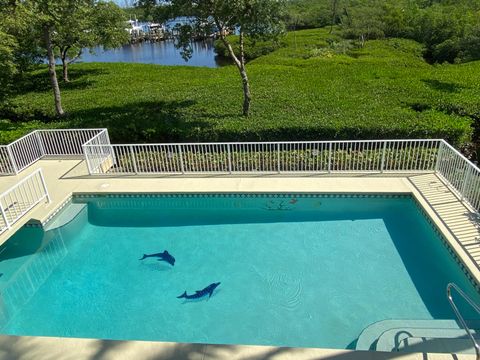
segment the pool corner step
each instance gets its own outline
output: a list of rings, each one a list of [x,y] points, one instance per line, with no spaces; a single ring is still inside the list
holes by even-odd
[[[71,203],[63,209],[49,222],[44,226],[44,231],[48,231],[56,229],[64,226],[76,218],[87,206],[86,204],[82,203]]]
[[[422,330],[426,331],[435,330],[439,331],[448,330],[459,330],[464,332],[455,320],[383,320],[372,324],[365,328],[361,333],[357,341],[356,350],[367,350],[390,351],[395,347],[393,346],[388,349],[389,345],[390,346],[386,339],[394,332],[398,333],[406,331],[413,331]],[[476,320],[468,320],[467,323],[472,329],[480,329],[480,321]]]
[[[475,354],[475,349],[465,330],[461,329],[429,328],[401,328],[399,329],[392,329],[385,332],[379,337],[376,347],[376,351],[399,352],[415,352],[446,353],[452,353]],[[480,340],[480,332],[472,330],[473,337]]]

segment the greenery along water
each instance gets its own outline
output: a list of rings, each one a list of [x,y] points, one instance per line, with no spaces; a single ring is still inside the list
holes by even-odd
[[[440,137],[458,144],[470,140],[472,116],[480,111],[480,62],[455,65],[429,65],[422,57],[422,46],[413,41],[398,39],[368,41],[364,48],[357,48],[326,29],[317,29],[289,33],[284,40],[285,46],[267,55],[255,59],[247,65],[252,86],[253,99],[251,116],[247,119],[241,116],[242,91],[237,69],[233,66],[211,69],[203,67],[174,67],[138,64],[74,64],[71,68],[71,84],[61,84],[67,116],[62,122],[55,119],[48,77],[45,69],[34,72],[24,82],[16,84],[16,94],[0,114],[6,121],[0,123],[0,141],[8,142],[34,127],[108,127],[114,142],[284,140],[299,140]]]

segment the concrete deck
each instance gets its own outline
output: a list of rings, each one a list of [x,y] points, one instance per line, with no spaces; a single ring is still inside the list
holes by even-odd
[[[193,192],[264,192],[357,193],[409,193],[413,194],[444,235],[450,245],[475,279],[480,283],[480,224],[474,213],[433,174],[411,175],[391,175],[385,176],[360,174],[351,176],[306,175],[302,176],[247,176],[243,177],[223,176],[183,177],[176,176],[160,177],[140,177],[124,176],[97,178],[88,176],[83,160],[41,160],[16,177],[0,177],[0,193],[37,169],[42,167],[52,201],[50,204],[40,204],[0,237],[0,244],[4,243],[18,229],[32,219],[43,222],[74,193],[115,193],[176,192],[180,193]],[[469,355],[413,354],[367,352],[358,352],[318,349],[292,349],[265,347],[208,345],[138,342],[115,342],[101,340],[28,337],[5,337],[0,337],[0,359],[227,359],[330,359],[346,360],[351,358],[380,359],[402,358],[409,359],[454,359],[469,358]]]
[[[428,354],[389,353],[383,352],[357,351],[322,349],[283,348],[279,347],[256,346],[218,345],[171,343],[159,342],[119,341],[98,340],[90,339],[79,339],[2,336],[0,340],[0,360],[41,360],[45,359],[60,360],[153,360],[218,360],[222,359],[235,360],[372,360],[385,360],[389,359],[410,360],[472,360],[476,358],[472,355]]]

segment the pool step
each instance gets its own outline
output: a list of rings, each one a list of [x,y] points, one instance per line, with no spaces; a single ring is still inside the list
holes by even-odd
[[[414,337],[410,338],[407,338],[403,340],[398,349],[399,352],[411,352],[434,353],[444,353],[467,354],[475,354],[475,350],[471,341],[469,338],[437,338]]]
[[[432,330],[441,332],[445,330],[460,331],[465,335],[466,334],[457,321],[453,320],[384,320],[372,324],[364,329],[358,338],[356,348],[358,350],[367,350],[390,351],[395,347],[394,345],[388,350],[387,340],[387,335],[392,336],[392,334],[400,334],[403,332],[408,331],[417,333],[417,331],[425,331],[425,335],[415,336],[413,337],[429,337],[428,333]],[[467,320],[468,326],[472,329],[480,329],[480,320]],[[434,337],[442,338],[437,332]],[[384,333],[386,337],[382,339]],[[413,342],[413,340],[409,340],[409,342]],[[453,336],[453,333],[448,334]],[[381,341],[380,346],[378,343]]]
[[[78,216],[87,206],[86,204],[78,203],[72,203],[62,209],[44,228],[44,231],[48,231],[56,229],[66,225]]]
[[[474,354],[475,352],[473,345],[464,329],[420,328],[401,328],[399,329],[391,329],[383,333],[378,340],[376,346],[376,351],[399,352],[422,352],[445,353],[461,353]],[[480,340],[480,331],[472,330],[474,337]]]

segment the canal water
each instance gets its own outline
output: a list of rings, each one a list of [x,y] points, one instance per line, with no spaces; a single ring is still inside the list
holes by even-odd
[[[187,63],[182,57],[179,49],[175,48],[174,41],[170,40],[155,42],[152,43],[148,42],[128,45],[115,49],[105,50],[100,47],[94,49],[93,54],[86,50],[78,62],[117,62],[138,63],[168,65],[181,65],[211,67],[211,68],[228,65],[225,59],[218,58],[215,53],[212,38],[204,41],[192,42],[193,54]]]

